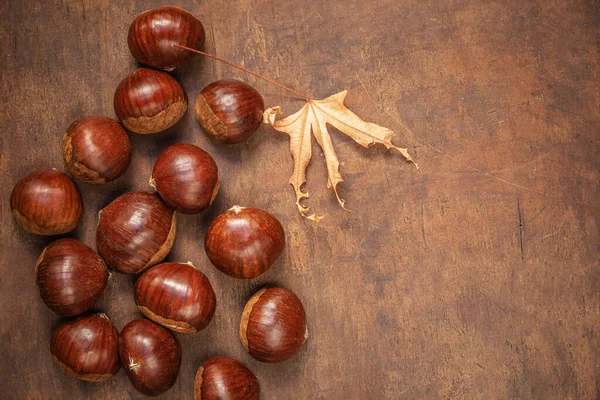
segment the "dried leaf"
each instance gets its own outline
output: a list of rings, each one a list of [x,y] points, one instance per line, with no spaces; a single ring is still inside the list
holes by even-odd
[[[345,201],[338,196],[337,185],[344,180],[339,170],[339,162],[329,134],[327,128],[328,124],[336,128],[364,147],[368,147],[377,143],[383,144],[389,149],[394,149],[400,152],[406,160],[416,165],[406,149],[394,146],[391,142],[393,131],[375,124],[364,121],[345,107],[344,100],[348,92],[342,91],[323,100],[310,100],[296,113],[285,118],[277,120],[276,116],[282,113],[280,107],[269,108],[264,114],[264,122],[273,126],[276,130],[286,133],[290,136],[290,149],[294,162],[294,170],[290,182],[296,193],[296,204],[300,212],[304,217],[318,222],[324,217],[314,214],[308,215],[309,207],[301,204],[301,200],[309,197],[308,191],[302,188],[306,180],[306,170],[311,158],[311,130],[323,151],[328,169],[328,187],[332,187],[340,205],[345,209]]]

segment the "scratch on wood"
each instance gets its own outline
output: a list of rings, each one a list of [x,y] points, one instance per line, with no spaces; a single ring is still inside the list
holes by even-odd
[[[315,8],[315,11],[318,16],[322,21],[323,19],[323,18],[319,12],[317,8]]]
[[[422,236],[424,243],[425,247],[427,248],[428,246],[426,238],[424,223],[424,203],[422,200],[421,215],[421,224]]]
[[[211,38],[212,48],[213,54],[217,55],[217,51],[216,46],[214,28],[214,24],[211,16],[210,32],[211,30]],[[213,69],[213,73],[216,80],[219,76],[218,71],[218,67],[216,62],[212,62]]]
[[[530,247],[544,239],[545,239],[552,236],[558,235],[561,231],[564,225],[565,224],[561,225],[557,231],[543,236],[537,239],[530,244]]]
[[[519,196],[517,194],[517,204],[518,212],[519,226],[519,230],[520,236],[519,234],[520,251],[522,263],[524,260],[524,248],[523,243],[524,229],[524,225],[522,219]]]
[[[529,223],[535,220],[547,207],[547,205],[545,205],[535,216],[525,223]]]
[[[507,170],[515,171],[539,162],[542,159],[548,156],[556,153],[558,151],[553,149],[533,158],[525,162],[503,168],[498,169],[488,172],[495,175],[499,174]]]

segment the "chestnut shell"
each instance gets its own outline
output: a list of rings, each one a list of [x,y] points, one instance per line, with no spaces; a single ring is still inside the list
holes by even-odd
[[[205,38],[205,31],[199,19],[189,12],[179,7],[167,6],[145,11],[136,17],[130,26],[128,34],[128,46],[133,56],[141,63],[158,69],[171,70],[193,57],[195,53],[182,49],[173,47],[173,43],[193,48],[199,48],[203,45]]]
[[[53,169],[43,169],[34,171],[22,178],[16,185],[11,193],[10,204],[11,210],[18,224],[28,232],[41,235],[56,235],[68,232],[75,228],[78,223],[83,211],[82,199],[79,191],[71,179],[65,174]]]
[[[154,165],[150,182],[156,189],[164,201],[171,207],[184,214],[195,214],[203,211],[211,205],[217,195],[220,185],[218,169],[214,159],[206,152],[193,144],[175,144],[164,150],[157,159]]]
[[[114,108],[116,114],[126,128],[134,132],[142,134],[150,134],[160,132],[176,124],[184,114],[187,108],[187,100],[186,95],[182,87],[172,76],[164,72],[145,68],[141,68],[134,71],[122,80],[116,90],[114,98]]]
[[[241,363],[230,358],[220,357],[215,357],[207,360],[198,370],[195,378],[194,389],[194,400],[220,400],[224,399],[247,400],[258,400],[260,396],[260,389],[258,380],[254,374],[246,367]]]
[[[274,363],[283,361],[290,358],[298,352],[308,337],[305,312],[302,303],[295,294],[288,290],[278,287],[268,287],[260,290],[248,301],[243,311],[240,326],[240,338],[245,349],[253,358],[263,362]]]
[[[146,395],[155,396],[168,390],[175,384],[181,364],[181,348],[179,342],[170,331],[149,320],[143,319],[137,319],[127,324],[121,332],[119,339],[119,353],[121,361],[130,380],[135,388]]]
[[[117,373],[120,367],[118,353],[118,333],[105,314],[92,314],[62,323],[54,330],[51,340],[51,352],[55,361],[60,367],[71,375],[79,379],[89,381],[104,381]]]
[[[215,312],[216,302],[215,294],[209,281],[204,274],[189,264],[170,262],[157,265],[144,272],[136,282],[134,294],[136,303],[143,314],[155,322],[175,331],[185,333],[197,332],[205,328],[211,321]]]
[[[248,208],[235,206],[226,212],[218,216],[210,225],[205,236],[205,248],[207,255],[214,266],[224,273],[232,277],[248,279],[256,277],[267,271],[282,253],[285,243],[285,234],[280,222],[266,211],[256,208]]]
[[[120,196],[101,211],[96,236],[96,242],[98,251],[109,267],[119,272],[134,274],[139,273],[163,260],[172,247],[176,233],[176,213],[164,203],[156,193],[148,192],[131,192]]]
[[[62,150],[65,163],[71,172],[77,179],[94,184],[103,184],[114,180],[122,175],[129,166],[131,155],[131,145],[127,133],[119,123],[111,118],[100,116],[87,116],[79,119],[71,124],[63,136]]]
[[[104,290],[109,276],[108,270],[103,260],[91,248],[76,240],[68,238],[64,238],[53,242],[44,248],[36,263],[35,277],[41,296],[47,307],[60,316],[73,316],[83,313],[93,306]]]
[[[210,84],[202,90],[196,101],[195,107],[197,119],[207,134],[219,141],[225,143],[237,143],[247,139],[256,132],[262,122],[265,108],[263,99],[259,92],[247,83],[237,80],[220,80]]]

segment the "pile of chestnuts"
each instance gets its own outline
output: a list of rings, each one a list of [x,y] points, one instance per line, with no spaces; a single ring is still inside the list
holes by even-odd
[[[50,243],[41,253],[35,266],[35,279],[41,297],[48,308],[60,317],[74,317],[61,323],[52,333],[50,351],[57,365],[75,378],[90,381],[103,381],[115,375],[122,365],[134,387],[146,395],[157,395],[170,389],[176,381],[181,364],[182,349],[174,332],[186,334],[201,331],[212,321],[218,301],[209,279],[191,263],[163,262],[177,237],[177,214],[197,214],[210,207],[218,193],[221,182],[217,165],[211,155],[193,144],[175,144],[164,150],[155,161],[149,183],[156,191],[136,191],[122,194],[100,211],[96,235],[96,252],[85,244],[71,238],[61,238]],[[204,27],[194,15],[178,7],[162,7],[141,13],[130,26],[128,37],[129,49],[138,62],[147,66],[135,70],[121,81],[114,95],[114,109],[119,121],[103,116],[86,116],[72,123],[63,136],[62,148],[66,167],[76,179],[92,184],[101,185],[119,178],[127,169],[131,159],[131,146],[126,129],[139,134],[153,134],[174,126],[187,110],[188,100],[184,88],[168,73],[195,55],[173,44],[199,48],[204,42]],[[206,232],[204,246],[210,262],[224,274],[241,279],[252,279],[266,272],[280,256],[285,246],[285,231],[276,217],[261,209],[235,206],[213,220]],[[259,289],[248,301],[240,318],[239,338],[243,347],[252,358],[273,364],[288,359],[298,352],[308,336],[305,312],[300,299],[292,292],[279,286]],[[16,222],[28,232],[40,235],[58,235],[67,233],[76,227],[83,212],[81,193],[69,176],[54,169],[32,171],[16,184],[10,197],[10,206]],[[195,109],[199,123],[209,136],[222,143],[236,143],[247,139],[257,131],[265,107],[261,95],[248,84],[235,80],[221,80],[208,85],[196,98]],[[259,397],[259,380],[240,361],[215,356],[198,368],[193,388],[195,399],[255,399]],[[106,314],[89,312],[108,285],[109,271],[138,275],[132,295],[143,317],[130,322],[119,333]]]

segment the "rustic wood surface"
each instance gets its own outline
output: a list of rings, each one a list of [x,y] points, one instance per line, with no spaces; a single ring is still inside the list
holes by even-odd
[[[175,387],[160,398],[191,399],[196,368],[211,355],[232,356],[257,373],[264,399],[396,399],[400,398],[531,399],[592,399],[600,397],[600,277],[598,219],[600,208],[600,3],[596,0],[443,0],[426,2],[414,0],[214,0],[174,2],[201,17],[208,33],[205,49],[320,99],[348,88],[347,106],[363,118],[395,130],[395,144],[408,147],[422,169],[418,172],[400,157],[381,148],[364,149],[333,131],[332,135],[346,180],[340,187],[351,213],[341,210],[326,183],[326,166],[315,141],[309,175],[310,206],[327,217],[318,224],[299,217],[288,181],[292,168],[287,138],[264,125],[247,143],[222,146],[210,140],[195,122],[192,106],[178,126],[155,136],[131,135],[134,156],[126,176],[101,187],[78,182],[86,207],[80,226],[70,235],[94,247],[97,212],[119,194],[145,188],[158,152],[176,142],[196,143],[214,156],[222,173],[222,190],[210,210],[198,216],[182,216],[170,261],[194,261],[212,282],[219,303],[211,326],[196,335],[177,335],[183,348],[183,364]],[[130,21],[142,10],[165,4],[161,1],[53,0],[4,0],[0,6],[1,243],[0,298],[0,353],[1,399],[140,399],[123,372],[101,384],[74,380],[55,367],[49,351],[50,333],[60,320],[43,305],[34,282],[34,262],[50,238],[32,236],[17,227],[9,209],[9,194],[16,181],[34,168],[63,167],[60,140],[69,123],[85,115],[113,115],[113,93],[120,80],[136,66],[125,42]],[[283,255],[270,271],[256,280],[242,281],[225,276],[209,264],[201,242],[211,219],[235,204],[266,208],[282,221],[289,241]],[[279,365],[261,364],[245,354],[238,338],[238,322],[245,302],[257,289],[271,282],[293,290],[304,301],[311,336],[301,353]],[[268,106],[281,105],[287,115],[303,104],[276,87],[199,55],[175,72],[192,104],[202,87],[219,78],[240,78],[257,87]],[[133,278],[114,273],[97,307],[107,313],[119,330],[139,314],[133,301]]]

